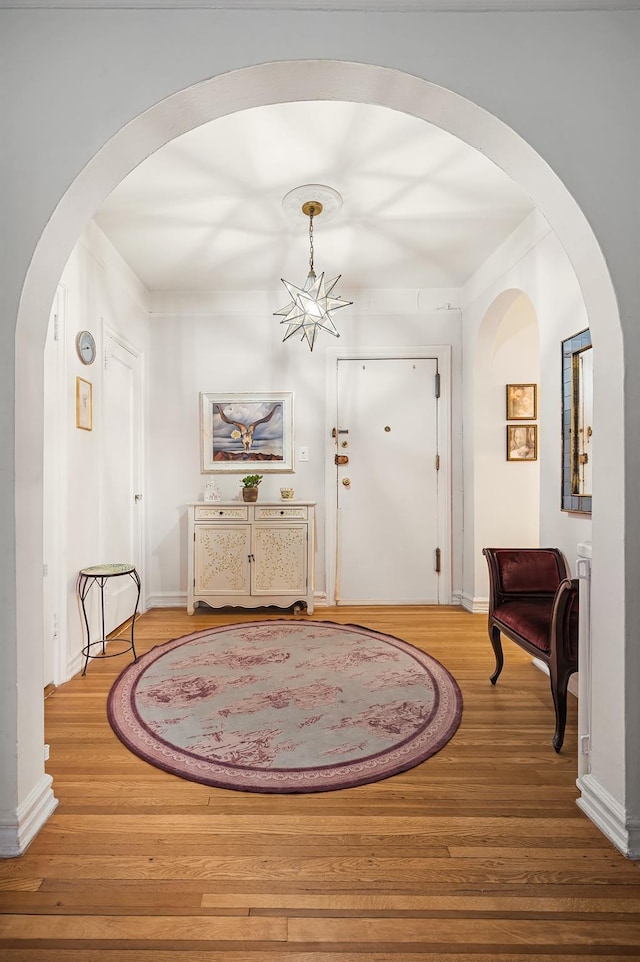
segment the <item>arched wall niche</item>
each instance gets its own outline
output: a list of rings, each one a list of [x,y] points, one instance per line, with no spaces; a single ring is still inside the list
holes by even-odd
[[[42,553],[42,350],[33,351],[33,345],[44,346],[49,310],[62,269],[81,231],[101,202],[126,174],[159,147],[196,126],[237,110],[278,102],[329,99],[372,103],[403,111],[440,126],[487,155],[526,190],[557,233],[575,268],[593,323],[594,347],[601,336],[614,346],[608,364],[598,368],[607,388],[595,386],[595,405],[614,426],[602,444],[602,463],[623,463],[623,363],[620,325],[612,284],[594,234],[573,198],[538,153],[500,120],[458,94],[401,71],[363,63],[317,60],[266,63],[219,75],[166,97],[117,131],[76,176],[43,229],[26,275],[17,316],[15,425],[16,637],[1,657],[12,678],[16,672],[20,698],[15,693],[3,708],[3,727],[10,744],[4,756],[13,759],[14,766],[0,795],[0,810],[17,813],[15,847],[21,851],[52,811],[51,789],[43,774],[42,751],[43,736],[42,697],[38,676],[30,670],[40,657],[42,611],[29,586],[39,582]],[[625,787],[624,718],[607,718],[602,732],[601,779],[611,796],[624,805]],[[623,560],[617,548],[623,534],[623,478],[619,478],[611,514],[593,537],[603,571],[619,586],[623,584]],[[612,619],[610,610],[599,610],[598,595],[611,596],[608,584],[594,582],[594,637],[601,631],[622,641],[624,634],[624,604],[619,604]],[[614,702],[624,704],[624,669]]]
[[[500,547],[510,545],[537,546],[539,542],[540,475],[538,459],[530,463],[515,463],[506,461],[506,383],[539,383],[539,328],[534,304],[522,289],[510,288],[499,294],[486,310],[478,331],[473,359],[474,428],[473,433],[475,550],[473,560],[475,571],[475,597],[488,597],[488,578],[482,550],[484,546]]]

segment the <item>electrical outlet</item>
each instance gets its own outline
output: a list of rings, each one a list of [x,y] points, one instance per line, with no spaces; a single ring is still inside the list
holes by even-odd
[[[307,446],[303,446],[298,448],[298,462],[305,462],[309,461],[309,450]]]

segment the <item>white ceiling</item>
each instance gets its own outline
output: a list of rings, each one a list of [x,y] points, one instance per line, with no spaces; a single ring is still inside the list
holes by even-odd
[[[149,291],[277,290],[281,276],[302,284],[309,264],[308,217],[285,212],[281,200],[290,189],[309,183],[327,184],[341,193],[344,205],[334,215],[321,215],[314,221],[315,267],[331,277],[340,272],[344,289],[460,287],[532,210],[532,202],[514,182],[482,154],[442,130],[416,118],[379,106],[337,102],[286,103],[250,109],[218,119],[177,138],[141,164],[114,190],[95,215],[96,221]]]

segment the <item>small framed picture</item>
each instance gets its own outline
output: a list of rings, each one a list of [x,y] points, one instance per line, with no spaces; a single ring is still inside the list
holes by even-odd
[[[537,384],[506,384],[506,416],[507,420],[535,420],[537,417]]]
[[[92,383],[80,377],[76,377],[76,427],[83,430],[92,431]]]
[[[533,461],[537,460],[537,425],[507,425],[507,461]]]

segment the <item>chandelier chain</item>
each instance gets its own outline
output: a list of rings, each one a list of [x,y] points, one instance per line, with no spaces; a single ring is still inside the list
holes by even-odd
[[[313,224],[314,208],[312,207],[310,208],[309,217],[310,220],[309,225],[309,232],[310,254],[309,260],[310,272],[313,273],[314,271],[314,255],[313,232]]]

